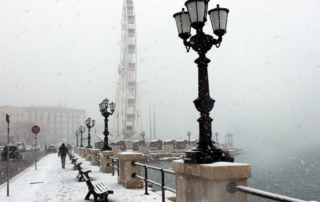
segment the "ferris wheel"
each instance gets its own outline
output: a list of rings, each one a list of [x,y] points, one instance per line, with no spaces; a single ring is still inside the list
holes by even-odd
[[[116,98],[117,108],[115,112],[112,137],[110,137],[111,141],[115,141],[122,140],[126,141],[127,147],[131,147],[133,141],[138,140],[141,132],[142,132],[142,122],[140,116],[140,106],[137,94],[137,62],[137,38],[136,34],[135,11],[133,0],[124,0],[123,7],[122,15],[121,32],[121,42],[120,63],[118,67],[119,78],[117,83]],[[140,121],[140,127],[138,126]]]

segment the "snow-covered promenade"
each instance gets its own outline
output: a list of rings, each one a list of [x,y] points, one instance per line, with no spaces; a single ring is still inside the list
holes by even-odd
[[[10,181],[10,196],[7,196],[7,183],[0,185],[0,201],[11,201],[18,202],[22,201],[29,202],[37,202],[46,201],[59,202],[66,201],[85,202],[84,198],[89,191],[85,182],[78,182],[78,178],[76,178],[78,171],[72,169],[73,167],[68,157],[66,161],[66,168],[62,170],[60,158],[55,154],[50,154],[37,162],[37,169],[36,171],[34,165],[28,168]],[[155,201],[153,202],[161,201],[161,196],[153,192],[149,192],[150,195],[144,195],[144,189],[126,189],[117,183],[117,177],[107,173],[100,172],[99,167],[90,165],[90,163],[77,155],[77,158],[83,163],[82,166],[93,171],[89,174],[93,181],[99,181],[104,182],[108,185],[110,189],[114,190],[114,194],[109,196],[109,202],[128,202]],[[93,195],[90,196],[90,201],[93,201]]]

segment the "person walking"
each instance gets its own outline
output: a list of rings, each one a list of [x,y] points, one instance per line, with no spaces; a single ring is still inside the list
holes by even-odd
[[[65,169],[66,155],[68,153],[68,149],[63,142],[62,144],[59,148],[58,157],[61,156],[61,158],[62,168]]]

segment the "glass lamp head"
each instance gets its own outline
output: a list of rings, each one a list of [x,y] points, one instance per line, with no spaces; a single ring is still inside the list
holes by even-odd
[[[182,8],[182,11],[174,14],[173,17],[175,18],[176,24],[178,31],[178,36],[184,40],[188,39],[191,35],[190,33],[191,29],[191,24],[189,14],[188,12],[184,11],[184,8]]]
[[[100,112],[102,112],[104,110],[103,107],[103,103],[102,101],[99,105]]]
[[[111,112],[114,112],[115,110],[116,103],[111,102],[110,104],[110,108]]]
[[[185,2],[185,6],[186,6],[188,10],[191,23],[191,27],[192,27],[197,30],[202,28],[207,20],[207,12],[208,4],[209,0],[189,0]]]
[[[217,7],[213,9],[211,9],[208,13],[210,17],[211,22],[214,34],[220,37],[222,37],[226,32],[228,16],[229,10],[225,8],[220,8],[218,4]]]

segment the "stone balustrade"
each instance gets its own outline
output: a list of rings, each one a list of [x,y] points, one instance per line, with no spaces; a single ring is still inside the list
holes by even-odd
[[[86,155],[85,158],[87,161],[91,161],[92,157],[91,159],[92,155],[91,157],[91,148],[86,148],[85,151]]]
[[[140,146],[139,148],[139,152],[145,154],[149,154],[150,153],[149,146]]]
[[[86,157],[86,150],[85,149],[87,148],[82,147],[81,150],[81,157],[84,158]]]
[[[164,145],[164,151],[170,153],[174,153],[175,152],[174,147],[174,145]]]
[[[111,147],[113,152],[113,157],[117,158],[118,157],[118,153],[122,151],[120,151],[120,146],[113,146]]]
[[[98,159],[98,155],[100,155],[100,150],[98,149],[91,149],[90,153],[91,151],[91,165],[99,165]]]
[[[112,164],[112,160],[107,158],[109,156],[114,156],[114,152],[112,151],[104,151],[100,154],[102,154],[100,160],[100,171],[104,173],[112,173],[112,167],[109,167],[106,165],[111,164]]]
[[[176,196],[176,202],[192,202],[196,201],[221,202],[229,201],[227,202],[247,202],[247,194],[239,192],[237,192],[234,194],[228,194],[226,187],[229,182],[233,181],[242,186],[247,186],[247,180],[251,175],[251,166],[248,164],[237,163],[219,162],[208,164],[186,164],[181,160],[177,160],[172,162],[172,167],[176,174]]]
[[[141,167],[139,166],[132,166],[133,161],[141,163],[141,162],[143,158],[143,154],[141,153],[122,152],[118,154],[119,164],[119,172],[118,183],[122,185],[123,187],[128,188],[140,188],[144,187],[144,185],[143,181],[137,178],[132,178],[132,173],[137,173],[135,174],[141,175]]]

